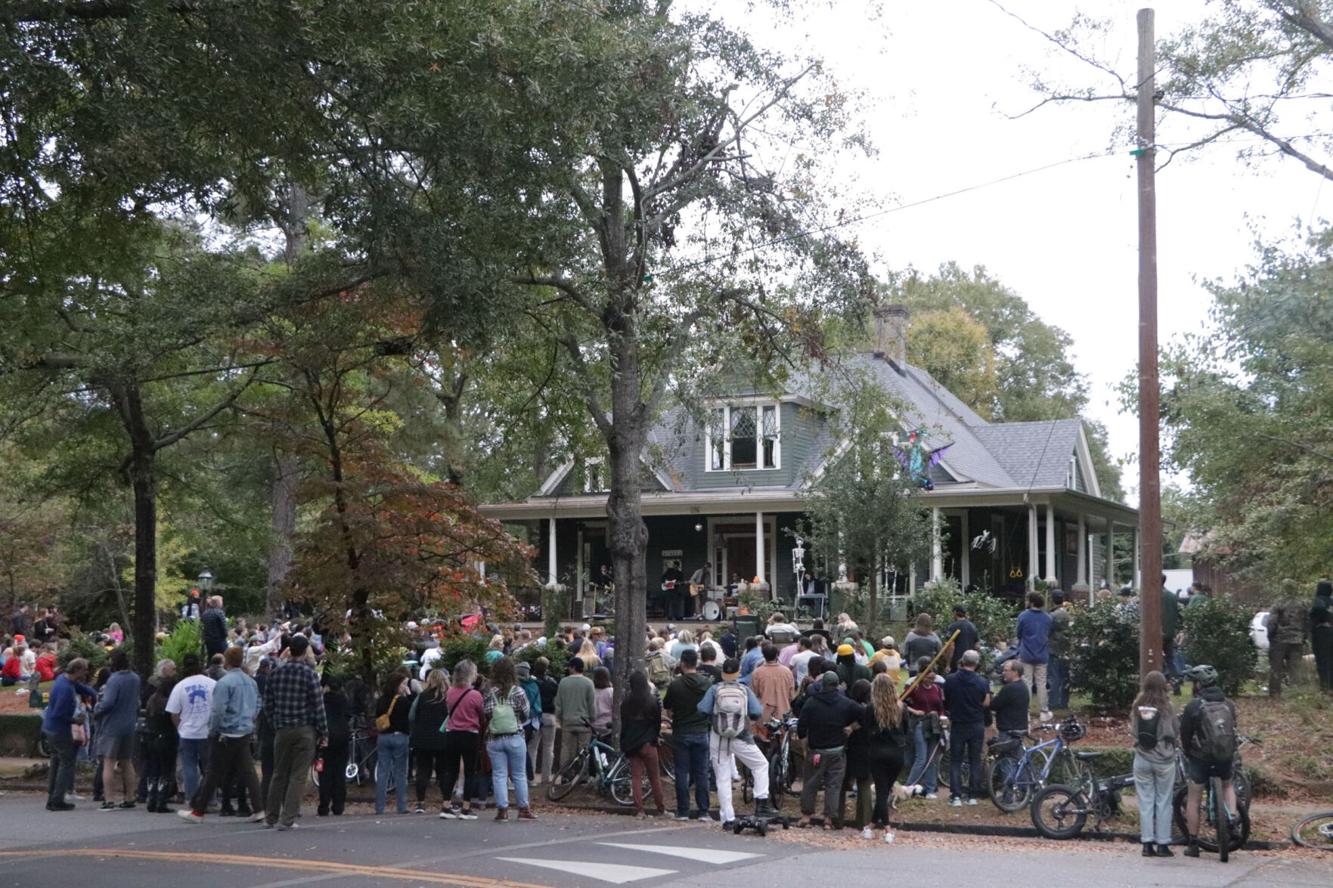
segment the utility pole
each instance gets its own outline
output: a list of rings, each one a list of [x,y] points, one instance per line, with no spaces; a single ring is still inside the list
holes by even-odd
[[[1140,602],[1140,674],[1163,669],[1162,638],[1162,535],[1160,489],[1160,399],[1158,365],[1156,204],[1155,185],[1155,95],[1154,10],[1147,8],[1138,10],[1137,135],[1136,147],[1139,218],[1139,398],[1140,428],[1139,540],[1141,565]]]

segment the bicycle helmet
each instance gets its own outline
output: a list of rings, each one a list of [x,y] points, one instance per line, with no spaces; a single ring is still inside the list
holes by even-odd
[[[1218,675],[1217,671],[1213,666],[1205,664],[1201,664],[1189,668],[1185,673],[1185,677],[1197,683],[1203,687],[1208,687],[1216,685],[1218,680]]]
[[[1081,739],[1086,736],[1086,728],[1074,718],[1071,717],[1058,726],[1059,734],[1066,743],[1072,743]]]

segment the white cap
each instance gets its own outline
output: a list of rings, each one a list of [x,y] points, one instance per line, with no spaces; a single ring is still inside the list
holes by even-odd
[[[410,630],[415,630],[419,629],[419,625],[414,621],[407,621],[406,628]]]
[[[586,634],[591,631],[591,627],[589,623],[585,623],[581,625],[581,631]]]

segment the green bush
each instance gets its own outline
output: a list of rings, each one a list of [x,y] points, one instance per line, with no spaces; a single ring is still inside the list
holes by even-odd
[[[71,630],[68,646],[58,655],[58,664],[61,669],[65,668],[70,661],[76,658],[82,658],[88,661],[90,675],[95,674],[98,669],[105,665],[109,652],[101,645],[96,642],[93,636],[78,630]]]
[[[1249,636],[1250,610],[1226,595],[1212,595],[1197,603],[1193,603],[1182,612],[1185,635],[1184,652],[1189,664],[1210,664],[1219,672],[1219,683],[1228,697],[1237,695],[1245,681],[1254,675],[1256,664],[1256,650]]]
[[[1127,607],[1116,601],[1105,600],[1076,615],[1070,626],[1072,686],[1089,692],[1093,707],[1105,711],[1123,711],[1128,709],[1137,693],[1138,683],[1139,632],[1137,608]]]
[[[1012,638],[1018,610],[1014,603],[982,591],[963,592],[957,580],[948,578],[925,583],[912,597],[913,614],[930,613],[942,641],[947,641],[943,631],[953,620],[952,608],[960,602],[967,609],[968,619],[976,626],[982,641],[983,652],[997,637]]]
[[[451,672],[459,661],[466,659],[472,660],[477,666],[479,673],[488,676],[490,664],[486,661],[485,656],[488,646],[487,640],[467,635],[456,635],[444,639],[441,643],[441,663]]]
[[[193,653],[201,657],[203,653],[202,632],[200,624],[197,620],[180,620],[158,646],[155,652],[155,660],[168,659],[174,661],[179,669],[183,664],[183,659],[186,654]]]
[[[568,658],[568,653],[564,646],[557,643],[548,642],[542,645],[528,645],[516,653],[515,660],[531,663],[541,657],[546,657],[550,663],[549,672],[551,676],[558,678],[565,675]]]

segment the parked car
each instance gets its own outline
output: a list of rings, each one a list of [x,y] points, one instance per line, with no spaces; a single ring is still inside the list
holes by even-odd
[[[1269,611],[1265,609],[1256,613],[1250,623],[1249,631],[1250,637],[1256,648],[1262,653],[1266,653],[1269,649],[1269,641],[1267,629],[1267,619],[1269,615]]]

